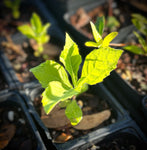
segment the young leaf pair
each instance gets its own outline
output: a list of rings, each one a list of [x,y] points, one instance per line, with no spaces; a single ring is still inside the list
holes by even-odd
[[[104,23],[103,18],[99,18],[97,30],[95,26],[91,21],[92,32],[96,40],[97,48],[92,51],[86,56],[81,72],[81,76],[78,80],[78,75],[79,67],[82,61],[81,57],[78,47],[74,41],[70,37],[66,32],[65,46],[60,56],[60,61],[63,65],[60,64],[52,60],[48,60],[38,66],[31,69],[31,71],[39,81],[45,90],[42,94],[43,98],[42,97],[42,102],[44,109],[47,114],[51,112],[51,111],[56,105],[60,103],[60,104],[64,103],[66,108],[65,113],[67,117],[70,121],[72,125],[77,125],[81,121],[82,117],[82,112],[76,101],[76,96],[84,92],[88,89],[88,85],[93,85],[103,81],[104,78],[108,76],[113,69],[115,69],[119,58],[123,51],[114,49],[109,47],[109,43],[112,39],[112,36],[107,36],[106,40],[102,40],[100,34],[102,34],[103,30]],[[71,82],[69,79],[69,74],[71,78]]]
[[[103,41],[102,36],[104,29],[104,22],[105,18],[103,17],[101,17],[97,19],[95,25],[91,22],[90,22],[92,30],[93,35],[95,40],[95,42],[91,41],[86,42],[85,45],[91,47],[95,47],[99,48],[108,47],[110,42],[116,37],[118,33],[116,32],[112,32],[105,37]]]
[[[47,36],[47,31],[50,26],[50,23],[47,23],[44,25],[43,26],[40,18],[36,13],[33,13],[31,18],[30,20],[31,26],[28,24],[23,25],[18,27],[18,30],[23,34],[29,38],[33,39],[37,42],[38,46],[38,52],[37,50],[34,54],[36,55],[34,56],[40,56],[41,53],[42,55],[43,49],[43,44],[48,42],[50,37],[49,36],[48,34]]]

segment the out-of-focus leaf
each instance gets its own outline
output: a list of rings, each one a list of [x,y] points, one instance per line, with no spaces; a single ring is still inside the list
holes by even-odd
[[[131,52],[136,54],[143,55],[144,55],[144,53],[143,49],[139,47],[134,45],[129,45],[131,46],[127,46],[123,47],[123,49]]]

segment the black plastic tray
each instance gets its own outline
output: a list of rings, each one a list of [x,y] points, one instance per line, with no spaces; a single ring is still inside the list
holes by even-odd
[[[92,139],[91,141],[77,148],[77,150],[83,149],[81,150],[86,150],[94,145],[98,147],[97,148],[102,149],[106,148],[108,145],[108,144],[115,147],[114,145],[117,145],[121,147],[125,147],[127,145],[123,145],[122,141],[119,141],[118,138],[122,138],[122,140],[126,140],[126,143],[124,144],[128,144],[130,141],[130,146],[133,145],[135,146],[136,150],[146,150],[147,148],[147,141],[146,137],[143,136],[145,135],[141,135],[139,129],[134,122],[130,122],[126,125],[127,126],[117,130],[114,130],[110,131],[109,134],[102,135],[98,135],[97,133],[96,137],[92,137],[91,139]],[[120,145],[117,144],[119,143]],[[97,140],[96,138],[97,136]]]
[[[8,86],[7,89],[3,89],[6,91],[8,91],[10,89],[15,89],[16,87],[15,83],[10,74],[10,72],[11,68],[7,68],[5,63],[3,61],[3,54],[1,50],[0,52],[0,71],[5,81]]]
[[[117,116],[116,121],[116,122],[107,126],[96,130],[91,133],[88,134],[84,136],[78,138],[74,140],[69,141],[63,144],[59,144],[55,143],[53,144],[55,145],[57,149],[72,149],[73,147],[77,147],[81,145],[89,139],[90,141],[90,138],[89,137],[98,132],[100,134],[104,134],[107,130],[111,130],[110,131],[116,128],[123,126],[128,122],[131,120],[131,119],[128,114],[117,101],[111,94],[103,85],[104,84],[97,84],[99,85],[91,86],[90,89],[91,93],[93,93],[106,100],[112,108],[112,109],[116,115]],[[32,109],[33,105],[33,100],[35,97],[35,96],[39,95],[43,92],[43,88],[42,90],[41,86],[40,86],[33,88],[31,87],[26,89],[25,91],[26,95],[30,98],[30,101],[27,102],[29,107]],[[32,112],[31,112],[37,122],[38,119],[38,116],[37,116]]]
[[[26,125],[31,135],[31,137],[29,138],[31,138],[34,143],[35,141],[36,146],[36,150],[45,150],[46,148],[37,129],[27,109],[24,102],[23,101],[23,100],[19,95],[14,92],[7,92],[9,93],[0,96],[0,107],[3,108],[8,107],[13,109],[15,108],[19,111],[20,115],[22,113],[24,117],[23,119],[25,119]]]

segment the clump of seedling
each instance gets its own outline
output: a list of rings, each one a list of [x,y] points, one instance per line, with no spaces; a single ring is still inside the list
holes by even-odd
[[[20,11],[19,11],[21,0],[4,0],[4,3],[6,7],[11,9],[12,10],[12,14],[15,19],[18,19],[20,16]]]
[[[19,31],[30,39],[34,39],[37,42],[38,46],[38,50],[34,52],[34,54],[36,57],[40,56],[43,52],[43,44],[47,43],[48,42],[50,38],[48,34],[47,33],[49,26],[50,28],[50,23],[45,23],[47,24],[43,25],[39,16],[35,13],[33,13],[31,18],[30,21],[30,25],[28,24],[22,25],[18,27],[18,29]]]
[[[52,60],[48,60],[45,62],[31,69],[31,71],[39,81],[45,90],[42,95],[43,96],[42,101],[43,106],[46,113],[49,114],[52,110],[58,103],[60,107],[65,107],[65,114],[70,121],[72,125],[77,125],[82,119],[82,112],[76,101],[76,96],[84,92],[88,89],[88,85],[93,85],[102,82],[104,78],[108,76],[111,71],[115,69],[118,61],[123,51],[118,49],[110,48],[109,45],[110,41],[118,34],[115,32],[110,34],[103,40],[101,36],[103,32],[104,26],[104,17],[100,17],[97,21],[96,27],[91,21],[92,32],[96,42],[87,42],[86,45],[96,46],[96,48],[87,55],[84,61],[82,69],[80,79],[78,76],[79,67],[82,61],[81,54],[80,56],[78,47],[74,41],[70,37],[66,32],[66,40],[64,48],[59,58],[61,63],[58,63]],[[71,80],[68,79],[70,75]]]
[[[132,22],[138,30],[143,36],[142,36],[137,32],[135,31],[133,32],[137,38],[139,42],[140,46],[134,45],[129,45],[124,47],[124,49],[136,54],[147,56],[147,18],[146,18],[143,16],[139,14],[132,14]],[[144,35],[145,39],[143,37]]]

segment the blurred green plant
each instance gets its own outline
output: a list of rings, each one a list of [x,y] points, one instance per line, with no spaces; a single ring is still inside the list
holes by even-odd
[[[117,17],[112,16],[108,16],[107,19],[106,27],[108,27],[110,31],[110,32],[118,30],[116,29],[120,27],[120,25],[119,21],[115,18]]]
[[[124,49],[133,53],[141,55],[147,56],[147,18],[146,18],[143,16],[139,14],[132,14],[132,22],[138,30],[143,36],[142,36],[138,33],[135,31],[133,32],[137,38],[140,45],[141,46],[131,45],[130,45],[123,47]],[[143,37],[144,35],[145,39]]]
[[[41,55],[43,51],[43,44],[47,43],[49,41],[50,37],[47,33],[49,26],[50,28],[50,23],[47,23],[44,25],[43,26],[40,18],[36,13],[33,13],[31,18],[30,20],[30,24],[32,25],[27,24],[19,26],[18,29],[19,31],[27,37],[33,39],[37,42],[38,46],[38,50],[34,52],[34,55],[37,57]]]
[[[21,0],[4,0],[4,2],[5,6],[11,9],[12,10],[12,14],[15,19],[18,19],[20,16],[20,11],[19,11]]]
[[[101,35],[99,35],[103,33],[104,23],[104,19],[100,17],[97,21],[97,29],[91,21],[91,25],[93,34],[97,42],[93,44],[97,46],[97,48],[90,52],[86,57],[81,71],[81,75],[78,80],[78,75],[79,67],[82,61],[81,55],[79,54],[79,50],[77,45],[70,37],[66,32],[66,40],[64,48],[60,56],[60,60],[61,64],[58,63],[52,60],[48,60],[40,65],[35,67],[30,70],[39,81],[45,90],[42,95],[42,102],[44,109],[47,114],[51,112],[54,107],[58,104],[62,107],[65,107],[65,114],[70,121],[72,125],[77,125],[82,119],[82,110],[78,105],[76,101],[76,96],[88,90],[88,85],[93,85],[102,82],[104,78],[108,76],[112,70],[116,68],[117,63],[123,51],[114,49],[109,47],[109,43],[116,35],[116,33],[108,35],[106,39],[102,40]],[[69,75],[72,78],[69,81]]]

